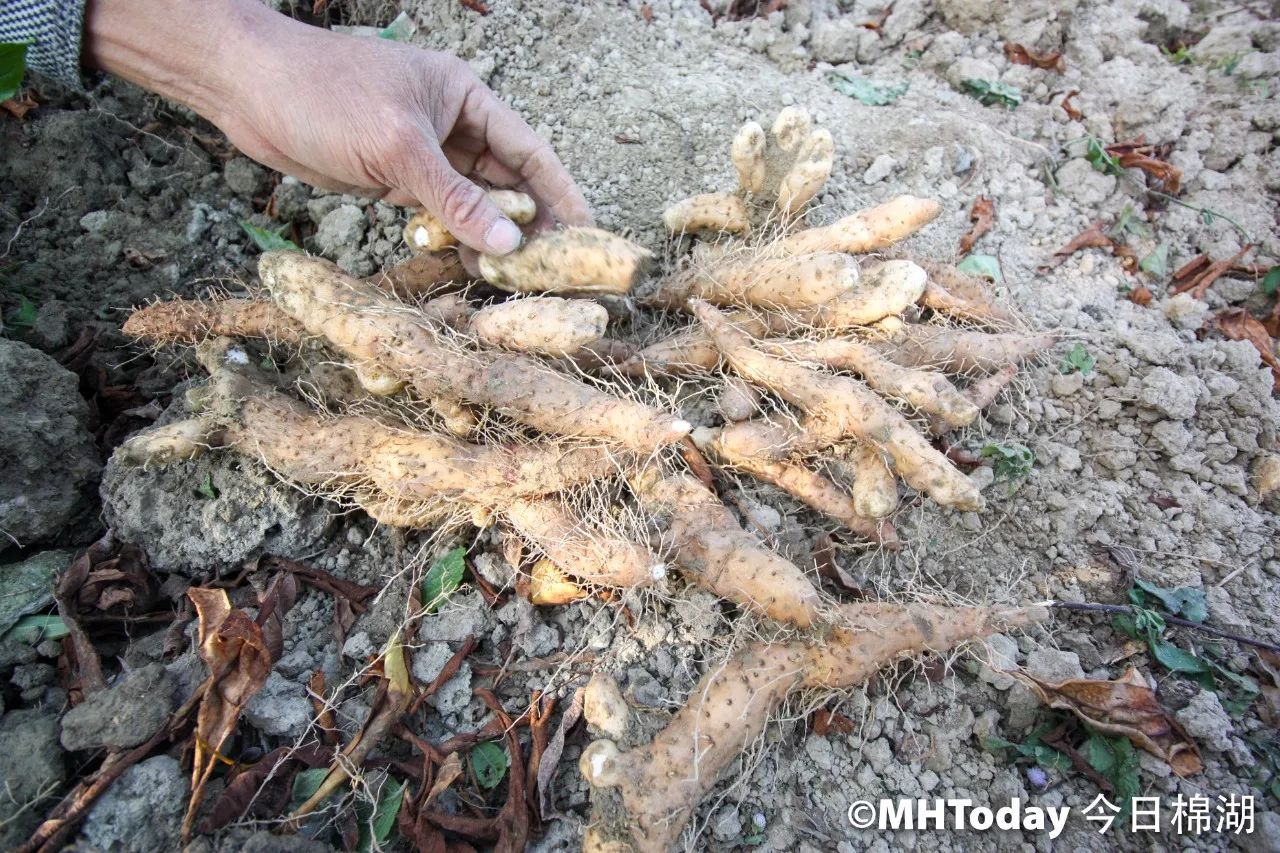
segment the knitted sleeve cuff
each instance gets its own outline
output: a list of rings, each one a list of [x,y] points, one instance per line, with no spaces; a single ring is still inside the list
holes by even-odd
[[[5,0],[0,5],[0,42],[31,42],[27,55],[27,65],[29,69],[79,91],[83,91],[80,61],[85,0]]]

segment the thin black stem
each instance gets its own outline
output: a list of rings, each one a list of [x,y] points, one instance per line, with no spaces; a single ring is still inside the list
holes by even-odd
[[[1174,616],[1161,614],[1166,623],[1198,631],[1213,636],[1234,641],[1246,645],[1280,653],[1280,645],[1235,634]],[[1061,601],[1052,601],[1048,606],[1055,608],[1095,612],[1134,614],[1134,608],[1127,605]]]

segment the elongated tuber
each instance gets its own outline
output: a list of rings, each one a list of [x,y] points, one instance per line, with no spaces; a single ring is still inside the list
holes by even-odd
[[[916,261],[928,273],[929,281],[920,300],[921,305],[958,319],[976,321],[1014,329],[1022,324],[1011,311],[996,302],[984,282],[959,270],[953,265],[925,260]]]
[[[631,480],[632,487],[647,512],[666,527],[664,542],[671,550],[674,561],[694,582],[721,597],[772,618],[804,628],[816,623],[819,600],[817,591],[798,567],[768,549],[743,529],[714,495],[690,475],[663,476],[650,468]]]
[[[690,197],[668,207],[662,216],[666,228],[673,234],[704,232],[713,232],[745,234],[751,227],[748,210],[741,197],[730,193],[708,193]]]
[[[470,319],[469,328],[482,342],[495,347],[556,356],[571,354],[601,339],[608,321],[608,313],[604,307],[588,300],[551,297],[533,297],[511,300],[480,309]]]
[[[1010,332],[998,333],[915,324],[907,324],[882,339],[871,343],[887,358],[903,366],[944,368],[957,373],[990,372],[1011,364],[1018,364],[1053,345],[1052,335]]]
[[[763,190],[766,176],[766,164],[765,159],[766,137],[764,129],[757,123],[753,121],[743,125],[734,137],[731,146],[731,158],[737,174],[740,186],[744,191],[754,194],[759,193]]]
[[[823,305],[852,291],[859,282],[859,269],[856,261],[848,256],[834,253],[820,253],[803,257],[763,258],[749,256],[734,257],[709,268],[692,267],[667,278],[650,300],[652,304],[679,310],[689,298],[698,298],[720,305],[751,305],[769,308],[804,308]]]
[[[609,531],[599,529],[569,510],[562,501],[555,498],[514,500],[503,507],[502,516],[512,528],[560,569],[584,581],[619,587],[645,586],[666,578],[666,566],[649,549]]]
[[[159,343],[174,343],[194,345],[208,338],[222,336],[245,337],[260,337],[296,345],[302,342],[307,333],[294,319],[269,301],[241,298],[230,298],[212,301],[175,300],[155,303],[136,310],[123,324],[122,331],[127,335]]]
[[[893,460],[895,469],[906,482],[943,505],[969,509],[982,507],[981,492],[898,413],[858,381],[848,377],[823,374],[757,350],[748,336],[733,328],[713,306],[697,301],[693,310],[737,375],[761,385],[803,410],[809,416],[801,427],[814,448],[832,445],[847,437],[856,437],[884,449]]]
[[[521,248],[505,256],[480,255],[480,272],[490,284],[507,291],[579,294],[626,294],[644,273],[652,261],[651,252],[623,238],[600,229],[585,227],[575,227],[541,234],[531,239]]]
[[[425,398],[445,397],[487,406],[549,434],[605,438],[644,452],[680,440],[691,429],[688,423],[635,402],[614,397],[519,354],[461,352],[440,343],[435,333],[421,321],[421,317],[379,290],[347,276],[326,261],[285,252],[264,254],[260,261],[260,277],[278,304],[308,329],[354,360],[378,362],[401,377]]]
[[[898,489],[896,480],[879,450],[867,444],[859,442],[850,447],[843,462],[844,470],[851,475],[850,491],[855,511],[861,516],[874,519],[884,518],[892,514],[898,504]]]
[[[944,652],[967,641],[1044,616],[1039,610],[996,611],[992,609],[870,603],[845,605],[838,612],[845,626],[833,631],[820,642],[804,641],[776,644],[752,643],[721,664],[712,667],[691,692],[688,702],[649,744],[623,752],[612,740],[595,741],[582,754],[578,767],[595,790],[592,797],[599,822],[584,838],[584,851],[617,850],[619,841],[642,853],[665,853],[675,845],[698,803],[714,786],[737,756],[761,734],[772,713],[789,694],[801,688],[843,689],[861,684],[883,667],[904,656],[926,652]],[[607,789],[617,788],[622,808],[618,810]]]
[[[901,313],[919,300],[926,287],[927,276],[921,268],[909,261],[888,261],[866,272],[859,286],[848,291],[838,298],[795,313],[796,318],[805,325],[828,329],[845,329],[867,325]]]
[[[878,206],[850,215],[830,225],[812,228],[798,232],[782,240],[780,245],[783,250],[795,254],[805,254],[824,251],[859,253],[871,252],[886,248],[918,230],[938,216],[941,207],[935,201],[902,195]]]
[[[799,341],[767,339],[757,344],[764,351],[859,374],[868,386],[888,396],[904,400],[926,414],[933,414],[955,426],[965,426],[975,421],[980,410],[941,374],[927,370],[903,367],[883,357],[872,347],[850,340],[834,339]]]

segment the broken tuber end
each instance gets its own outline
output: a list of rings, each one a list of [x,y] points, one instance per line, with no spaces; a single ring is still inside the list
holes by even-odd
[[[614,741],[607,739],[600,739],[590,744],[583,752],[579,760],[579,770],[583,777],[592,787],[601,788],[615,787],[622,783],[622,772],[620,766],[621,753]]]

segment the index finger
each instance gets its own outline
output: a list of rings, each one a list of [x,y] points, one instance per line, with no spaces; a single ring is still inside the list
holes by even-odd
[[[517,113],[502,102],[492,91],[482,88],[481,102],[477,111],[471,114],[465,109],[462,114],[478,123],[491,155],[502,165],[518,174],[538,203],[539,210],[548,210],[558,221],[572,225],[590,224],[591,216],[584,197],[550,145],[535,133]]]

